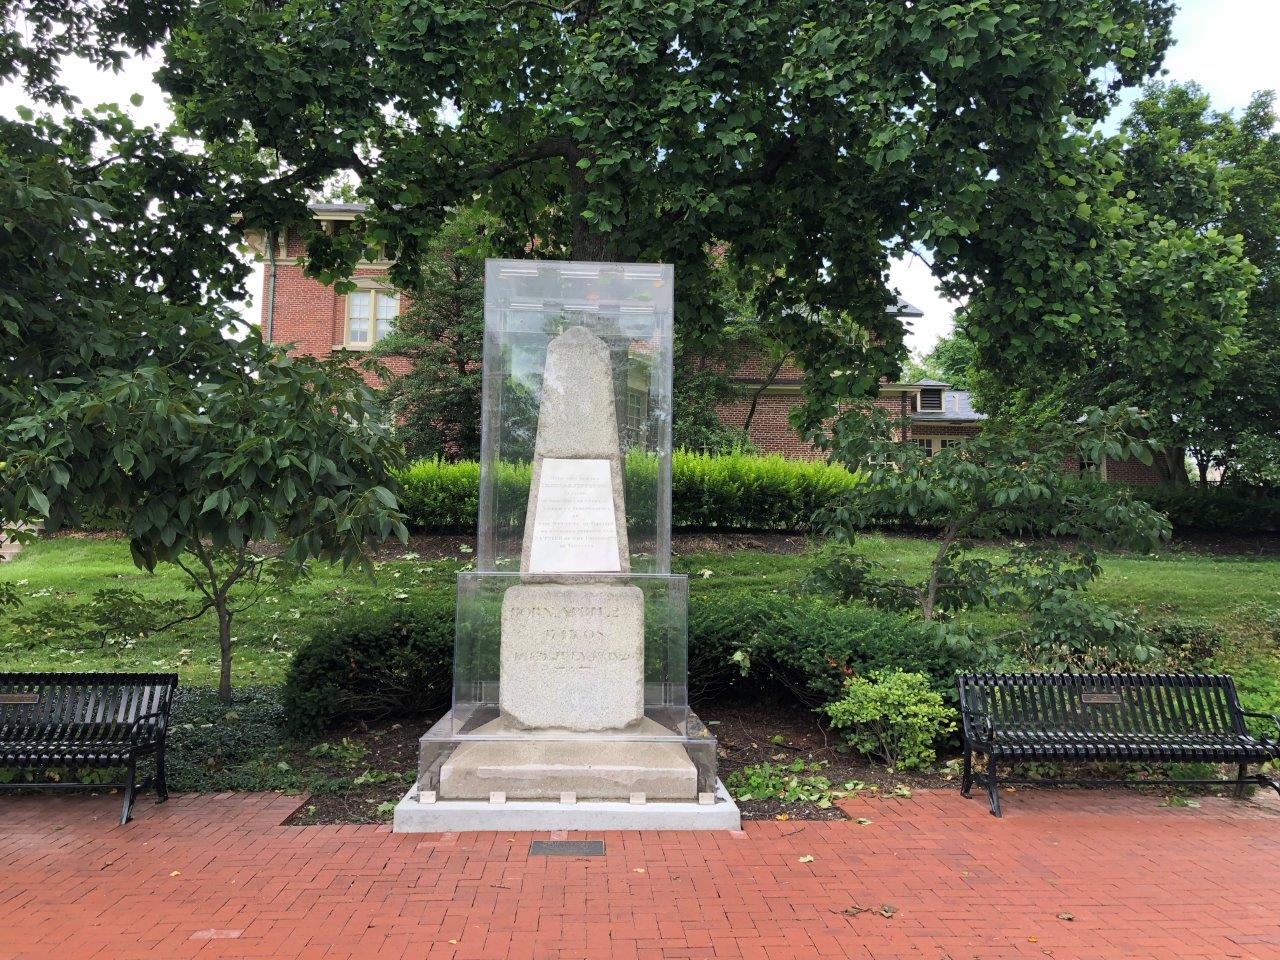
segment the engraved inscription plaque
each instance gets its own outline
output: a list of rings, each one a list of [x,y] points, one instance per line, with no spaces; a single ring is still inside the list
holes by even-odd
[[[1083,693],[1081,696],[1081,704],[1084,706],[1095,705],[1117,705],[1122,703],[1122,699],[1119,693],[1100,692],[1102,693]]]
[[[608,459],[580,459],[546,458],[541,461],[541,473],[533,515],[533,526],[528,568],[528,573],[569,573],[620,572],[617,518],[615,513],[611,463]]]

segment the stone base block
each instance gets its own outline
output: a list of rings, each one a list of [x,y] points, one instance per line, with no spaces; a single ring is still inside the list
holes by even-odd
[[[502,605],[500,667],[500,709],[515,727],[526,729],[552,728],[586,732],[621,728],[637,722],[644,714],[644,593],[635,585],[535,583],[512,586],[505,593]]]
[[[462,832],[466,831],[739,830],[741,825],[740,811],[721,783],[717,781],[714,802],[662,801],[633,804],[626,800],[562,802],[541,800],[508,800],[504,803],[492,803],[488,800],[433,800],[415,787],[397,804],[392,828],[398,833]]]
[[[629,800],[634,793],[643,793],[647,799],[697,801],[697,769],[682,744],[655,740],[604,740],[565,731],[520,731],[518,739],[475,740],[459,744],[440,768],[439,795],[442,800],[472,800],[488,798],[495,791],[504,792],[510,799],[559,801],[562,793],[572,792],[581,800]],[[631,734],[660,736],[669,732],[647,717],[627,730]],[[503,718],[480,727],[475,735],[511,736],[514,731]]]

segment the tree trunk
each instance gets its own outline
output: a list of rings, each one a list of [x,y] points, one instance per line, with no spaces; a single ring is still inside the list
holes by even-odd
[[[1197,456],[1197,463],[1199,483],[1200,487],[1207,487],[1208,483],[1208,479],[1209,459]]]
[[[942,565],[946,558],[950,547],[958,535],[960,525],[953,521],[945,531],[934,558],[930,566],[929,576],[922,601],[921,614],[922,619],[927,622],[934,619],[937,596],[938,582]]]
[[[220,667],[219,700],[224,704],[230,704],[232,699],[231,674],[232,657],[231,644],[231,635],[232,613],[227,607],[226,599],[215,601],[215,607],[218,623],[221,662]]]
[[[1177,487],[1186,487],[1191,485],[1186,468],[1186,448],[1179,446],[1170,448],[1155,455],[1154,462],[1162,480],[1165,484]]]
[[[590,223],[579,216],[575,222],[573,234],[571,255],[573,260],[580,261],[606,261],[607,240],[606,235],[593,229]]]

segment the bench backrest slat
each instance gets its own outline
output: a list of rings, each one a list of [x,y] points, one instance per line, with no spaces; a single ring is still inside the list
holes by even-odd
[[[962,674],[957,678],[961,701],[971,709],[988,715],[996,730],[1015,729],[1023,736],[1074,735],[1241,734],[1245,732],[1232,679],[1226,675],[1186,674],[1123,674],[1024,673],[1018,674]]]
[[[124,739],[135,720],[148,713],[169,711],[178,682],[177,674],[45,673],[0,673],[0,738],[15,736],[32,739],[86,742]]]

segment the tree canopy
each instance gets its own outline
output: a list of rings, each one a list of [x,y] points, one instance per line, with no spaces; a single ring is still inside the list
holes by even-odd
[[[1115,260],[1118,284],[1105,295],[1113,306],[1106,323],[1080,338],[1075,359],[1049,355],[1015,369],[1008,364],[988,337],[986,307],[981,296],[967,306],[958,323],[960,335],[979,344],[974,383],[985,408],[1036,422],[1077,415],[1090,403],[1134,405],[1150,414],[1152,435],[1164,448],[1154,462],[1168,483],[1186,483],[1185,459],[1189,449],[1204,472],[1212,462],[1236,470],[1249,454],[1256,465],[1280,426],[1280,326],[1280,220],[1280,145],[1270,93],[1257,94],[1240,116],[1211,110],[1208,96],[1193,84],[1150,84],[1122,122],[1111,169],[1114,228],[1098,247]],[[1280,462],[1280,447],[1273,440],[1269,445],[1271,462]]]
[[[372,545],[393,533],[405,535],[388,472],[397,460],[372,395],[347,364],[285,359],[250,329],[239,340],[223,333],[239,321],[233,305],[247,270],[229,251],[238,231],[233,212],[265,171],[255,153],[190,149],[175,131],[137,127],[115,106],[82,112],[56,80],[59,60],[75,53],[105,66],[160,39],[173,8],[162,4],[150,25],[136,4],[55,5],[35,1],[5,5],[3,42],[16,52],[15,75],[36,98],[67,113],[61,120],[23,108],[18,119],[0,119],[0,378],[0,528],[39,519],[56,528],[86,512],[122,514],[135,562],[149,570],[160,561],[180,564],[219,616],[225,698],[230,696],[230,627],[234,586],[257,579],[263,564],[252,552],[254,541],[277,540],[282,560],[296,568],[315,556],[349,562],[367,559]],[[15,7],[27,20],[25,32],[7,30]]]
[[[1076,173],[1095,146],[1081,128],[1106,116],[1123,85],[1137,83],[1157,70],[1168,42],[1173,0],[862,1],[813,6],[799,0],[670,0],[641,7],[604,0],[439,3],[434,0],[357,0],[353,2],[209,0],[174,29],[160,78],[187,129],[244,156],[261,149],[278,160],[277,173],[246,199],[245,217],[260,225],[305,221],[305,193],[340,171],[355,171],[370,208],[361,232],[310,237],[310,267],[324,279],[347,276],[369,243],[388,243],[398,258],[397,279],[412,288],[424,245],[453,207],[478,198],[507,225],[495,244],[507,254],[675,262],[680,322],[713,338],[718,323],[710,251],[721,242],[755,295],[755,315],[809,373],[810,422],[817,423],[842,398],[868,391],[902,359],[902,326],[888,314],[887,264],[913,244],[938,251],[937,267],[957,290],[985,290],[989,341],[1013,362],[1065,349],[1079,331],[1102,323],[1096,292],[1116,283],[1112,262],[1090,252],[1110,213],[1088,201],[1111,185]]]

